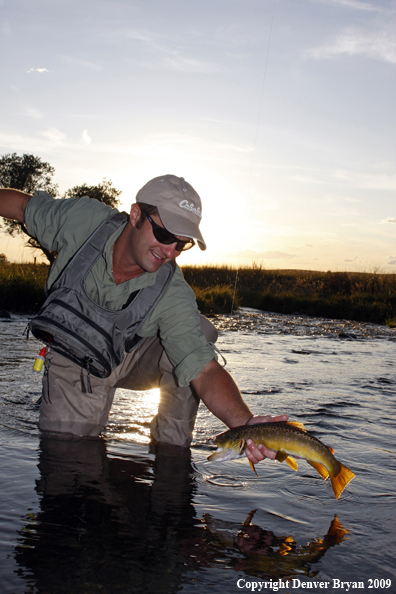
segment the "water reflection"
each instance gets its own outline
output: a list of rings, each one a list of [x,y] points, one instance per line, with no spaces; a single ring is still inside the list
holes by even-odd
[[[39,478],[35,487],[40,499],[40,512],[24,516],[15,552],[19,575],[26,583],[26,592],[59,594],[151,592],[175,592],[192,579],[192,573],[202,568],[219,566],[250,575],[284,577],[304,574],[312,577],[312,565],[322,558],[329,548],[342,542],[346,533],[337,517],[333,520],[326,535],[300,547],[289,534],[278,536],[252,523],[253,511],[242,525],[218,520],[207,513],[198,519],[193,503],[197,485],[189,449],[167,446],[158,447],[153,457],[111,456],[106,449],[106,444],[101,438],[64,440],[47,436],[40,441]]]
[[[160,398],[160,391],[158,387],[153,389],[144,391],[133,391],[122,389],[117,389],[108,424],[105,431],[106,435],[124,442],[128,441],[141,444],[149,444],[150,440],[150,424],[152,419],[158,411],[158,407]]]
[[[328,549],[343,542],[345,535],[349,532],[342,525],[337,516],[333,519],[326,535],[322,538],[317,538],[304,545],[297,544],[291,535],[283,536],[277,536],[271,531],[265,530],[250,522],[256,510],[253,510],[237,534],[235,543],[239,550],[244,553],[244,557],[235,564],[234,568],[239,571],[243,571],[249,575],[272,578],[285,578],[303,574],[308,577],[313,577],[317,575],[318,571],[312,571],[312,565],[318,562],[326,553]]]
[[[30,519],[20,533],[19,543],[16,549],[16,560],[27,583],[35,588],[34,592],[68,593],[131,592],[148,591],[167,592],[175,590],[185,569],[183,562],[179,561],[180,544],[186,531],[193,524],[194,510],[191,503],[194,484],[189,478],[192,471],[189,450],[171,447],[158,448],[155,460],[113,458],[107,454],[105,442],[100,439],[75,439],[69,441],[46,437],[41,439],[39,468],[41,477],[37,482],[36,490],[40,496],[40,510],[33,523]]]

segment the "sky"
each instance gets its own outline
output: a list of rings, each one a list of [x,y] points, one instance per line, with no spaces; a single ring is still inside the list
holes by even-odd
[[[55,167],[55,179],[61,193],[76,185],[100,183],[106,177],[121,191],[122,208],[128,211],[138,191],[150,178],[169,173],[184,177],[200,194],[203,204],[202,232],[208,247],[204,253],[196,247],[178,257],[179,264],[228,264],[234,267],[256,265],[272,268],[396,273],[396,75],[396,0],[0,0],[1,73],[0,155],[31,153]],[[34,255],[19,242],[0,232],[0,248],[11,260],[28,261]]]

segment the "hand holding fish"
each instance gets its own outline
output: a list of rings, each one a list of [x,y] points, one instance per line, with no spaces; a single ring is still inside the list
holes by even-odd
[[[252,439],[247,439],[247,446],[245,452],[245,454],[251,463],[256,464],[260,461],[266,458],[276,459],[277,452],[268,448],[263,444],[258,444],[257,447]],[[254,416],[250,418],[246,425],[252,425],[260,423],[279,422],[288,420],[288,415],[282,415],[274,417],[268,416]]]

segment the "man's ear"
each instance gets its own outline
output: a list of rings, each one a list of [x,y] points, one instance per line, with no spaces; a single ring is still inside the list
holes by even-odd
[[[131,206],[130,217],[130,221],[131,225],[135,228],[137,223],[140,219],[141,215],[141,210],[138,204],[134,202]]]

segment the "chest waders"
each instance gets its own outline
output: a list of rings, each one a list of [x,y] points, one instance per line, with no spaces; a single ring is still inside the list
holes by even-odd
[[[36,317],[31,320],[28,327],[35,337],[45,343],[48,347],[74,362],[87,372],[88,392],[91,392],[89,374],[99,378],[106,378],[122,361],[125,355],[133,350],[141,339],[136,333],[137,328],[150,314],[164,293],[174,275],[175,261],[164,264],[158,271],[154,284],[132,293],[123,309],[119,310],[111,310],[97,304],[86,292],[85,283],[88,274],[102,253],[108,239],[128,219],[126,213],[117,213],[107,218],[94,232],[75,254],[54,282],[44,304]],[[82,390],[86,390],[82,378]]]

